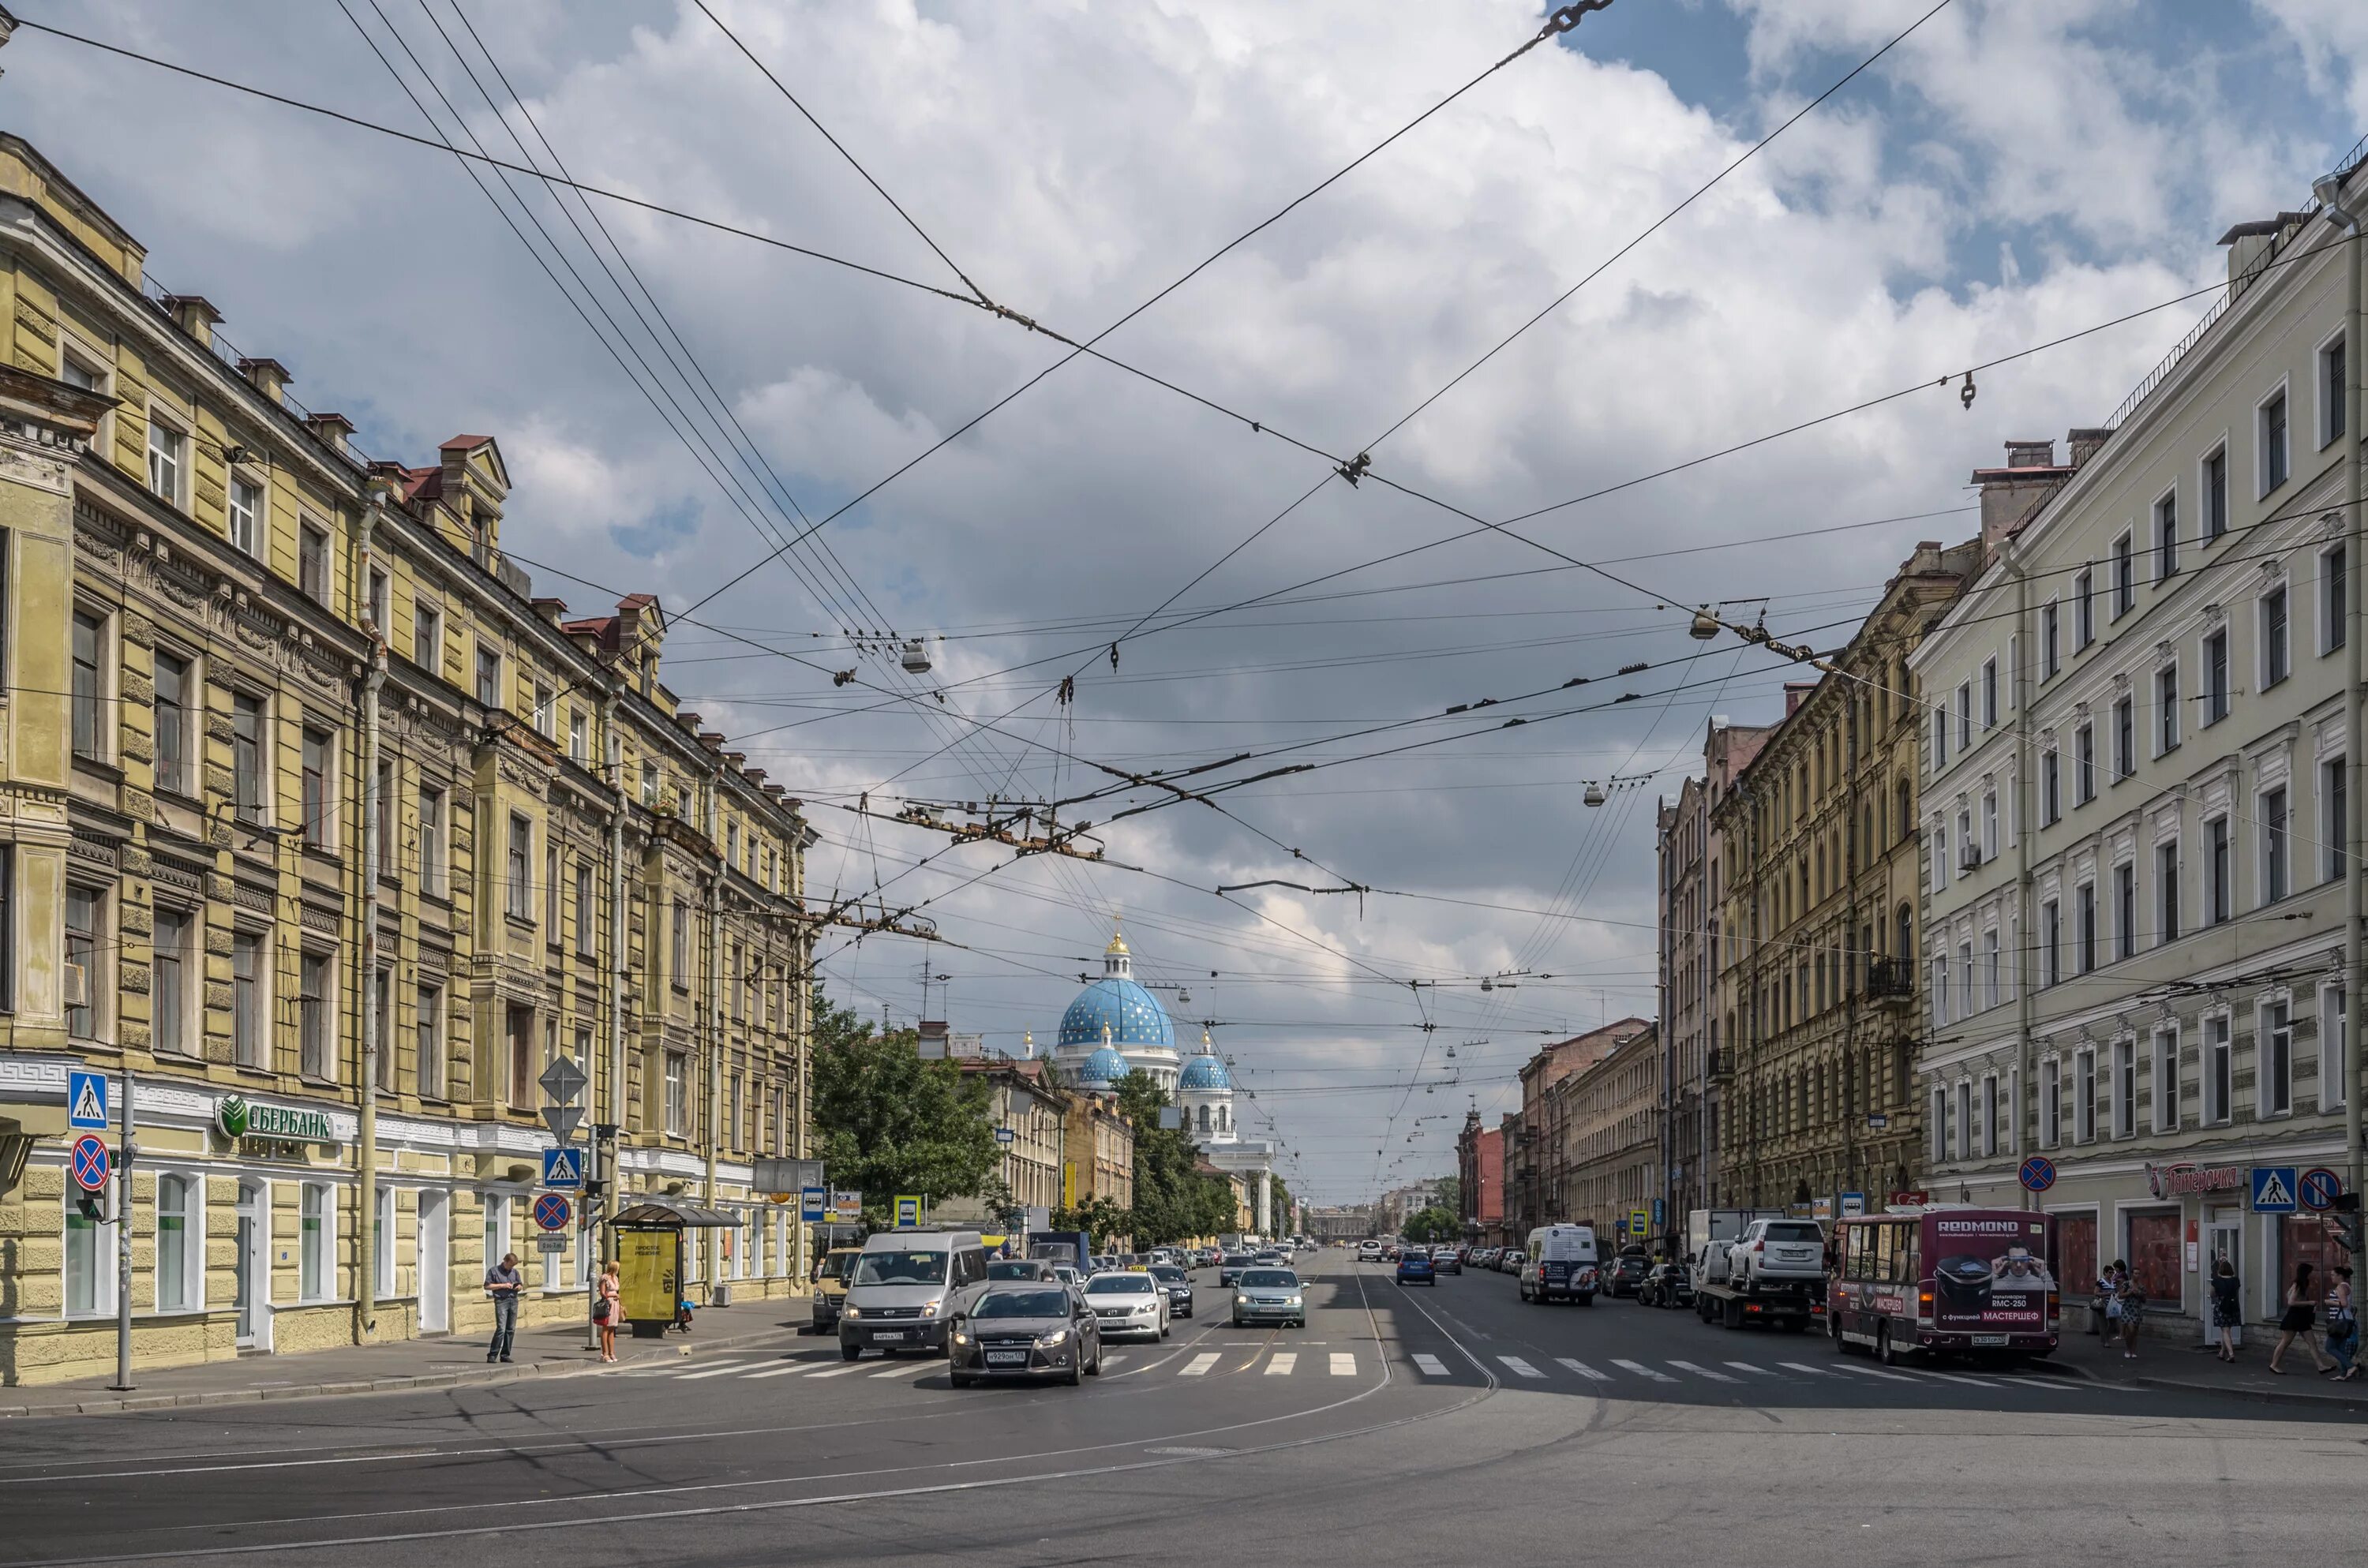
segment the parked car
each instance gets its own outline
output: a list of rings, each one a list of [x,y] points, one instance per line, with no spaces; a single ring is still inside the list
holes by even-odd
[[[1650,1267],[1649,1260],[1643,1254],[1626,1253],[1615,1258],[1605,1274],[1604,1287],[1606,1293],[1615,1298],[1637,1294]]]
[[[1439,1246],[1432,1250],[1431,1258],[1434,1273],[1452,1273],[1460,1276],[1463,1271],[1463,1263],[1459,1249],[1452,1246]]]
[[[860,1249],[849,1246],[830,1249],[815,1266],[813,1304],[813,1325],[816,1332],[835,1328]]]
[[[1825,1278],[1825,1233],[1815,1220],[1765,1219],[1754,1221],[1735,1242],[1728,1254],[1730,1279],[1735,1288],[1747,1296],[1775,1288],[1821,1287]]]
[[[1396,1263],[1395,1276],[1397,1284],[1421,1283],[1435,1286],[1437,1275],[1428,1250],[1419,1246],[1405,1248]]]
[[[1519,1248],[1507,1248],[1499,1254],[1496,1266],[1497,1272],[1518,1275],[1527,1260],[1524,1253]]]
[[[1288,1268],[1255,1267],[1243,1272],[1232,1301],[1231,1322],[1235,1327],[1246,1327],[1261,1321],[1302,1327],[1306,1325],[1304,1288],[1295,1271]]]
[[[976,1298],[967,1314],[951,1325],[949,1339],[949,1369],[951,1386],[964,1389],[982,1378],[1056,1379],[1073,1386],[1101,1370],[1100,1334],[1096,1313],[1076,1293],[1059,1284],[1023,1281],[993,1286]]]
[[[1099,1274],[1087,1280],[1082,1298],[1095,1312],[1103,1338],[1117,1335],[1144,1335],[1156,1340],[1167,1337],[1170,1329],[1169,1295],[1148,1272],[1120,1270]]]
[[[1681,1263],[1661,1262],[1649,1268],[1636,1293],[1640,1304],[1665,1308],[1691,1305],[1693,1294],[1690,1269]]]
[[[1194,1289],[1188,1273],[1179,1265],[1154,1264],[1148,1272],[1168,1293],[1172,1317],[1189,1319],[1194,1315]]]

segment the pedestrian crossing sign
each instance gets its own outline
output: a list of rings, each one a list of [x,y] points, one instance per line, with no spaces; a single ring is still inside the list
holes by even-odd
[[[2294,1213],[2297,1210],[2297,1168],[2293,1166],[2254,1166],[2250,1170],[2251,1207],[2255,1213]]]
[[[79,1130],[105,1130],[109,1127],[108,1081],[102,1073],[71,1069],[68,1074],[68,1126]]]

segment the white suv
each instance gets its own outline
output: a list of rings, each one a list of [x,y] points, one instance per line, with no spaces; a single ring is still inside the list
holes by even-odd
[[[1372,1262],[1380,1259],[1383,1254],[1383,1244],[1377,1239],[1368,1238],[1359,1244],[1359,1260],[1364,1262]]]
[[[1793,1287],[1806,1283],[1821,1283],[1825,1277],[1824,1234],[1818,1223],[1812,1220],[1764,1219],[1753,1221],[1731,1245],[1726,1256],[1732,1286],[1748,1294],[1776,1287]]]

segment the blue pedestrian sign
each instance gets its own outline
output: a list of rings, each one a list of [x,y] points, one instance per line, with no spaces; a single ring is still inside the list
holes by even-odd
[[[2032,1155],[2022,1162],[2019,1173],[2019,1182],[2025,1189],[2034,1193],[2044,1192],[2054,1186],[2057,1177],[2056,1169],[2052,1161],[2041,1155]]]
[[[2255,1166],[2250,1169],[2251,1209],[2256,1213],[2294,1213],[2298,1208],[2297,1192],[2298,1186],[2297,1168],[2294,1166]]]
[[[2333,1208],[2342,1193],[2342,1180],[2336,1172],[2327,1167],[2317,1167],[2301,1174],[2295,1193],[2302,1206],[2313,1211],[2323,1212]]]
[[[825,1221],[828,1207],[828,1193],[826,1188],[820,1187],[807,1187],[801,1189],[801,1221],[807,1223],[820,1223]]]
[[[72,1147],[71,1171],[75,1184],[85,1192],[98,1193],[106,1187],[109,1176],[110,1157],[107,1144],[96,1136],[85,1134],[75,1141]]]
[[[73,1129],[104,1130],[109,1127],[108,1104],[108,1081],[102,1073],[69,1069],[67,1096],[68,1126]]]
[[[570,1146],[542,1150],[542,1187],[555,1189],[576,1189],[582,1187],[584,1179],[583,1153],[580,1148]]]

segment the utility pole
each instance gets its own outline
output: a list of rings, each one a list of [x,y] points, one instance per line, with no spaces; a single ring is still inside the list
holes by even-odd
[[[111,1388],[117,1391],[131,1390],[131,1346],[133,1166],[135,1156],[135,1093],[132,1074],[127,1067],[122,1075],[120,1146],[117,1161],[116,1240],[117,1244],[117,1374]]]

